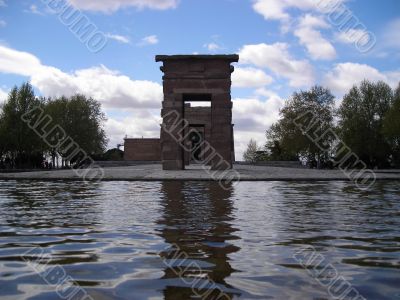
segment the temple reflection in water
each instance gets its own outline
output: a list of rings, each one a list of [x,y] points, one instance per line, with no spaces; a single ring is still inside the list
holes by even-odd
[[[239,238],[233,234],[237,230],[231,226],[233,207],[231,196],[232,190],[219,187],[217,183],[213,184],[176,182],[163,182],[162,187],[164,214],[159,223],[164,225],[160,233],[167,243],[173,246],[160,254],[166,264],[164,279],[178,279],[173,284],[167,285],[164,291],[165,299],[188,299],[192,297],[207,295],[211,299],[230,299],[235,294],[240,294],[224,281],[235,271],[230,265],[228,254],[240,250],[229,242]]]

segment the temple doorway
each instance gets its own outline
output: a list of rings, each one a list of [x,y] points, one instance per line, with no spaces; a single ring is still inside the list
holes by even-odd
[[[191,149],[190,162],[190,164],[195,164],[203,162],[204,158],[203,144],[204,140],[204,126],[200,126],[198,127],[194,127],[191,131],[189,137]]]

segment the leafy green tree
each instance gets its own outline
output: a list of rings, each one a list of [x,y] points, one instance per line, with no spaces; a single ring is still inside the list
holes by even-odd
[[[101,104],[97,101],[82,95],[76,95],[69,98],[63,97],[53,100],[49,100],[46,105],[46,111],[52,118],[55,124],[58,124],[65,131],[66,135],[70,138],[83,150],[89,155],[99,154],[104,152],[107,142],[106,134],[103,128],[103,124],[106,119],[104,114],[101,109]],[[74,161],[70,161],[73,163],[79,158],[75,157]],[[68,156],[70,153],[66,152],[64,156]]]
[[[1,116],[2,107],[0,107],[0,169],[4,168],[5,167],[4,163],[4,159],[6,154],[6,142],[5,144],[6,138],[6,133],[3,119]]]
[[[384,118],[389,110],[393,97],[392,89],[385,83],[381,81],[374,83],[364,80],[359,86],[355,86],[345,95],[342,103],[338,111],[339,123],[339,132],[344,143],[363,161],[370,167],[383,167],[388,165],[391,149],[389,144],[383,134],[383,126]]]
[[[124,160],[124,151],[121,150],[117,148],[113,148],[106,151],[105,153],[99,154],[92,156],[93,159],[97,161],[120,161]]]
[[[107,140],[103,126],[105,119],[100,103],[91,98],[79,94],[69,98],[63,97],[56,99],[42,99],[35,96],[32,86],[27,82],[18,87],[14,87],[10,92],[8,98],[4,104],[0,113],[0,161],[3,167],[7,161],[7,167],[16,167],[20,168],[33,167],[41,167],[45,154],[50,154],[53,158],[53,166],[59,149],[53,148],[45,142],[46,130],[53,130],[56,125],[60,126],[64,132],[65,138],[70,138],[78,147],[86,152],[89,156],[95,154],[104,152]],[[72,164],[81,158],[74,156]],[[67,150],[64,157],[70,154]],[[71,151],[77,149],[71,147]]]
[[[64,129],[64,125],[66,122],[65,117],[66,119],[65,111],[66,113],[67,104],[69,99],[63,96],[57,99],[52,99],[50,98],[46,100],[46,103],[44,108],[45,112],[45,114],[51,116],[53,126],[58,125],[62,128]],[[49,150],[49,154],[51,157],[53,166],[56,166],[56,159],[58,156],[57,149],[53,147],[51,147],[47,150]]]
[[[329,135],[321,136],[326,130],[333,127],[334,103],[334,97],[329,90],[320,86],[315,86],[307,91],[295,92],[286,102],[284,106],[280,111],[280,119],[267,130],[267,140],[266,147],[274,158],[282,159],[286,160],[296,158],[306,158],[310,163],[315,162],[319,165],[321,165],[329,160],[330,152],[321,150],[314,140],[318,138],[319,143],[331,144],[332,142]],[[311,137],[306,135],[296,122],[305,116],[310,117],[310,122],[317,121],[317,128],[313,128]]]
[[[255,140],[251,139],[248,144],[247,147],[246,151],[244,152],[243,157],[246,162],[256,162],[257,160],[257,152],[259,149]]]
[[[383,133],[385,137],[386,137],[391,148],[391,163],[393,166],[400,167],[400,83],[394,93],[394,97],[390,108],[385,115],[383,125]]]
[[[281,138],[283,134],[280,127],[279,122],[272,125],[267,131],[267,141],[265,147],[266,151],[268,154],[268,160],[275,161],[294,161],[298,160],[297,154],[295,151],[291,151],[291,149],[284,149],[281,144]]]
[[[32,86],[28,83],[24,83],[19,87],[14,87],[10,92],[6,101],[3,106],[0,116],[0,142],[3,156],[6,156],[13,166],[20,168],[27,167],[40,167],[43,160],[43,154],[46,148],[40,137],[28,126],[29,119],[23,120],[23,116],[28,112],[34,108],[42,105],[42,100],[35,97]]]

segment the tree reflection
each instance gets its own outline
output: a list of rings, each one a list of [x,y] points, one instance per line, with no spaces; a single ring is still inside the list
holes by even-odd
[[[60,181],[50,182],[34,182],[26,181],[14,182],[10,181],[3,185],[0,192],[0,224],[15,227],[38,229],[58,227],[66,228],[79,226],[84,228],[99,223],[99,219],[100,212],[95,202],[89,202],[93,205],[87,205],[88,201],[95,198],[99,194],[98,187],[99,183],[92,185],[88,185],[82,182],[77,182],[73,183]]]

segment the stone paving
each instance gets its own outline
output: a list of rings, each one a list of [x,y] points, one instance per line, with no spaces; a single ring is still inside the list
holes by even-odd
[[[294,168],[263,166],[242,165],[235,165],[233,170],[224,173],[223,178],[245,181],[315,181],[338,180],[349,180],[349,178],[339,170],[320,170],[301,168]],[[104,176],[103,180],[108,181],[114,180],[133,181],[188,180],[203,181],[219,179],[223,173],[220,171],[203,170],[201,166],[190,166],[187,170],[181,171],[163,171],[160,164],[150,164],[146,165],[142,165],[119,167],[110,167],[104,168]],[[11,179],[46,180],[82,180],[73,170],[56,170],[54,171],[41,171],[14,173],[0,173],[0,180]],[[375,173],[378,180],[400,180],[400,170],[380,170]]]

